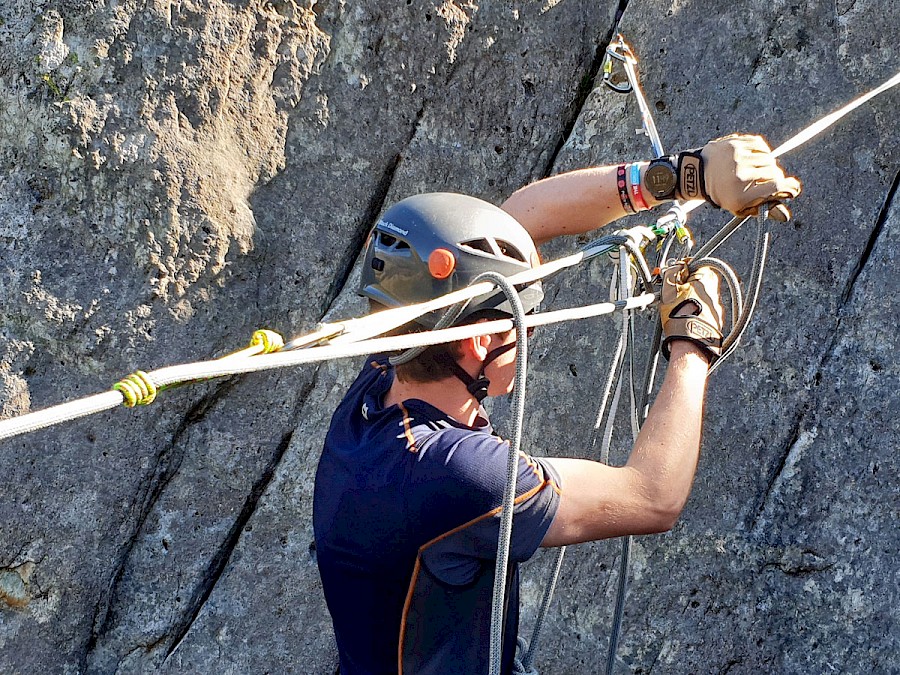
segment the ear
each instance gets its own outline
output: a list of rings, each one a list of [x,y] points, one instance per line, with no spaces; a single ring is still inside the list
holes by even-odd
[[[491,342],[491,336],[484,335],[465,339],[460,341],[463,357],[473,358],[479,362],[483,362],[487,356]]]

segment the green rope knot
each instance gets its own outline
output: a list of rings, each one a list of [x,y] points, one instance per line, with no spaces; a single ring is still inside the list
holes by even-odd
[[[148,405],[154,401],[158,392],[157,386],[146,372],[139,370],[113,385],[112,389],[121,392],[124,398],[123,405],[130,408],[136,405]]]
[[[254,347],[261,346],[263,349],[262,354],[268,354],[280,350],[284,345],[284,341],[281,335],[274,331],[261,329],[254,332],[250,343],[250,347]]]

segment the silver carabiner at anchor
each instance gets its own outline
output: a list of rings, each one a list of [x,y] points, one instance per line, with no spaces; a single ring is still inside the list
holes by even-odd
[[[602,66],[603,75],[602,80],[604,85],[615,92],[626,94],[634,90],[625,65],[629,55],[633,57],[629,48],[622,35],[618,33],[616,43],[611,43],[606,49],[605,57]]]

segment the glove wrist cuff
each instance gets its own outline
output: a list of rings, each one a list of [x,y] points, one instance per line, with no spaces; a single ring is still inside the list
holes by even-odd
[[[671,343],[677,341],[687,341],[698,347],[698,352],[706,361],[709,366],[712,366],[718,359],[720,355],[720,349],[711,345],[703,340],[684,335],[677,335],[665,338],[661,346],[661,352],[668,362],[671,357]]]
[[[686,201],[702,199],[708,202],[717,208],[721,208],[710,197],[706,189],[704,162],[700,149],[695,149],[682,152],[678,155],[677,162],[678,183],[677,190],[677,196],[679,200]]]

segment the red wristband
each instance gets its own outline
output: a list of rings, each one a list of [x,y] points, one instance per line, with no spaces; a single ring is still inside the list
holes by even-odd
[[[630,164],[630,196],[638,211],[648,210],[649,208],[644,199],[642,194],[640,172],[640,166],[636,163]]]

